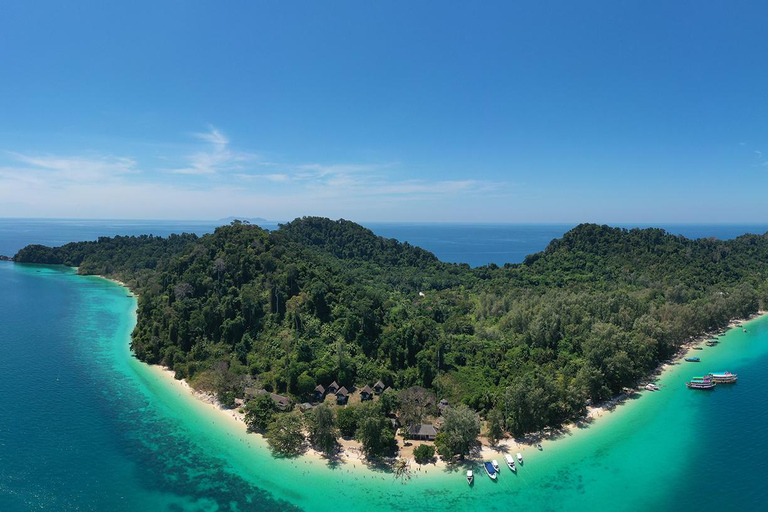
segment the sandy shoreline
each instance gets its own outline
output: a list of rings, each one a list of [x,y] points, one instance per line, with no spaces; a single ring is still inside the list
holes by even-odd
[[[467,462],[476,462],[484,460],[497,459],[502,463],[504,454],[508,453],[514,455],[520,451],[525,459],[526,451],[538,451],[536,446],[539,442],[544,447],[565,437],[573,430],[589,425],[618,410],[618,405],[624,404],[629,396],[624,394],[598,405],[588,407],[585,417],[557,429],[549,429],[541,433],[531,433],[521,440],[509,437],[500,441],[497,446],[490,446],[486,438],[480,437],[481,447],[473,453]],[[256,436],[263,439],[260,434],[248,432],[243,413],[238,410],[223,407],[213,395],[195,390],[184,379],[176,380],[174,371],[165,367],[146,364],[149,368],[158,375],[171,387],[194,398],[214,412],[216,416],[231,427],[245,440]],[[718,332],[709,332],[684,343],[673,357],[659,365],[645,381],[655,382],[666,372],[674,368],[697,347]],[[341,451],[333,463],[347,470],[360,470],[368,468],[357,442],[353,440],[340,439]],[[410,441],[411,446],[405,446],[402,436],[396,436],[400,451],[398,457],[409,460],[412,470],[417,472],[421,468],[433,468],[442,470],[433,473],[438,474],[456,467],[448,464],[438,457],[436,461],[422,466],[416,463],[413,457],[413,450],[424,442]],[[299,458],[306,457],[321,463],[330,463],[329,458],[309,447]],[[754,320],[768,314],[768,311],[761,311],[746,318],[732,320],[724,330],[727,331],[744,322]],[[98,276],[111,281],[126,289],[134,296],[126,284],[114,279]],[[644,391],[641,385],[631,393]]]

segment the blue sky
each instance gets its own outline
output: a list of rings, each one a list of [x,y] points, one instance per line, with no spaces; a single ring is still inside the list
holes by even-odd
[[[768,222],[768,64],[766,60],[768,3],[735,1],[467,2],[350,2],[157,1],[2,2],[0,14],[0,217],[25,217],[213,219],[232,215],[284,220],[309,214],[365,221],[600,222]]]

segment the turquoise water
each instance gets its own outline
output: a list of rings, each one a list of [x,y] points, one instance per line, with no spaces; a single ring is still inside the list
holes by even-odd
[[[545,443],[543,452],[525,449],[526,462],[516,477],[504,468],[497,484],[478,471],[475,487],[467,487],[462,470],[449,472],[428,465],[404,485],[385,473],[364,470],[358,461],[354,467],[331,468],[310,458],[272,459],[258,436],[245,435],[239,426],[185,393],[158,370],[132,359],[127,344],[136,302],[120,287],[102,279],[80,277],[65,268],[0,264],[0,397],[0,511],[54,510],[289,510],[293,507],[311,511],[376,510],[483,510],[576,511],[597,509],[684,511],[726,506],[731,510],[760,510],[768,495],[762,481],[767,474],[768,442],[764,439],[768,401],[761,384],[768,378],[768,317],[748,324],[749,333],[733,329],[719,346],[696,352],[703,362],[675,365],[660,378],[661,392],[646,393],[586,428],[576,429],[558,441]],[[705,393],[685,389],[684,381],[695,374],[724,370],[737,371],[740,383]]]

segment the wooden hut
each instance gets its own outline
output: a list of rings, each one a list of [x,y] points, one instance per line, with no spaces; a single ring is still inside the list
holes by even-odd
[[[373,400],[374,396],[374,391],[367,384],[360,392],[361,401]]]
[[[349,397],[349,393],[346,387],[342,387],[335,393],[337,400],[337,404],[342,405],[347,403]]]

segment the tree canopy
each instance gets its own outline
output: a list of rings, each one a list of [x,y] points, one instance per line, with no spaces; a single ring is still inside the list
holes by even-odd
[[[693,336],[727,325],[729,319],[749,315],[768,305],[768,236],[747,235],[728,241],[709,239],[692,240],[656,229],[624,229],[588,224],[578,226],[520,264],[480,267],[443,263],[423,249],[374,235],[371,231],[348,221],[307,217],[282,225],[272,233],[238,220],[207,235],[113,237],[55,247],[28,246],[13,258],[19,263],[51,263],[77,266],[80,274],[97,274],[125,281],[138,295],[138,320],[130,345],[140,360],[173,368],[177,377],[216,393],[224,404],[244,395],[246,388],[255,386],[303,400],[312,395],[315,386],[336,382],[349,388],[380,381],[398,391],[417,387],[482,413],[498,408],[509,431],[520,433],[563,422],[582,413],[588,400],[603,400],[634,384]],[[411,407],[408,421],[418,421],[424,407],[400,396],[400,407]],[[258,430],[267,427],[260,419],[251,423]],[[339,416],[341,434],[350,433]],[[398,405],[392,396],[388,408]]]

